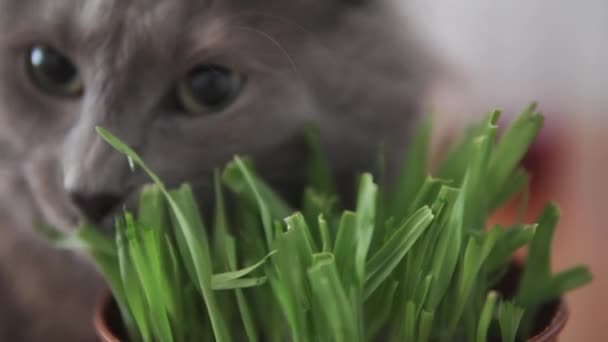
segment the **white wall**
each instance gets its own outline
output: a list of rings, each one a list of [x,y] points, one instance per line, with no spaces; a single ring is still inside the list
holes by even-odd
[[[608,115],[608,0],[511,0],[507,1],[461,0],[396,0],[409,10],[408,15],[435,50],[455,72],[457,77],[450,83],[444,83],[436,98],[439,106],[452,106],[449,108],[475,109],[499,106],[508,110],[520,108],[531,100],[538,100],[544,108],[550,108],[550,113],[600,115]]]

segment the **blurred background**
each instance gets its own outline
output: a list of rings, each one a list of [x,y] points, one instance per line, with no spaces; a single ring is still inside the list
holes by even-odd
[[[608,257],[608,228],[605,223],[608,210],[608,133],[608,0],[563,1],[559,0],[463,1],[437,0],[403,1],[407,11],[407,20],[414,23],[426,43],[437,54],[441,66],[440,77],[434,85],[430,100],[436,113],[439,136],[447,136],[458,127],[494,108],[503,109],[505,118],[513,117],[531,101],[538,101],[546,120],[544,129],[526,162],[533,176],[531,208],[528,216],[533,219],[548,200],[555,200],[562,209],[562,219],[555,236],[553,264],[556,271],[581,263],[589,265],[595,279],[590,286],[572,293],[567,298],[572,313],[562,341],[608,341],[608,267],[604,264]]]

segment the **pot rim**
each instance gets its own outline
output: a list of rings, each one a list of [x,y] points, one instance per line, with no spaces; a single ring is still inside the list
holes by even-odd
[[[529,338],[527,342],[537,342],[550,341],[558,336],[565,326],[568,320],[570,315],[569,308],[562,295],[559,302],[559,305],[549,324],[540,332],[533,337]]]
[[[105,290],[99,297],[95,304],[93,321],[94,327],[98,336],[102,341],[107,342],[123,342],[117,337],[115,335],[107,321],[109,306],[114,302],[114,298],[110,290]]]

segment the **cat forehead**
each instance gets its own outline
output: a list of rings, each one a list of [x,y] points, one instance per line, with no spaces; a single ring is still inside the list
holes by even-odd
[[[3,27],[11,26],[18,29],[22,26],[28,25],[36,29],[36,26],[44,26],[46,30],[55,27],[60,27],[64,30],[70,29],[72,33],[80,35],[85,39],[92,38],[98,35],[107,35],[108,31],[113,31],[120,27],[128,28],[136,31],[142,26],[149,26],[160,25],[162,22],[187,18],[177,18],[181,15],[188,13],[192,16],[197,14],[206,1],[176,0],[167,1],[155,0],[54,0],[50,1],[28,0],[0,0],[0,19]],[[186,10],[186,5],[191,8]]]
[[[304,0],[154,0],[54,0],[50,1],[30,0],[0,0],[0,19],[5,22],[11,18],[23,18],[28,17],[37,20],[41,23],[52,22],[60,19],[66,21],[83,25],[85,29],[97,23],[110,24],[108,23],[128,20],[132,23],[142,22],[152,22],[156,20],[168,19],[180,17],[184,20],[205,17],[214,12],[220,12],[225,14],[246,11],[283,15],[287,17],[294,13],[299,16],[314,15],[316,11],[335,7],[342,4],[348,0],[330,0],[319,3],[314,1]],[[29,21],[29,25],[37,23]]]
[[[177,39],[188,40],[187,34],[193,31],[197,34],[208,29],[217,35],[224,23],[234,24],[241,20],[253,20],[264,32],[266,22],[281,20],[308,20],[314,26],[317,19],[321,18],[317,14],[322,12],[329,13],[345,0],[329,0],[321,2],[304,0],[121,0],[0,0],[0,29],[6,35],[22,31],[58,35],[62,41],[74,41],[74,45],[82,47],[84,42],[96,46],[100,41],[117,40],[137,42],[150,41],[166,45],[167,41],[175,44]]]

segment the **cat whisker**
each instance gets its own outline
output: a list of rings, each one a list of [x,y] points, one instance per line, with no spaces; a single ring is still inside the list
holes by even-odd
[[[280,42],[265,32],[257,29],[245,26],[233,26],[231,27],[246,30],[258,34],[270,41],[274,45],[284,54],[291,66],[294,73],[301,79],[301,74],[300,74],[296,65],[293,59],[284,47],[280,43]]]
[[[323,42],[318,36],[315,32],[296,22],[285,17],[271,14],[259,11],[252,10],[248,11],[244,11],[222,17],[222,19],[228,19],[252,17],[261,17],[272,20],[279,23],[283,24],[288,27],[294,28],[301,33],[303,33],[311,39],[313,40],[316,45],[329,52],[328,56],[333,59],[333,62],[337,64],[337,60],[334,55],[335,50],[323,43]]]

